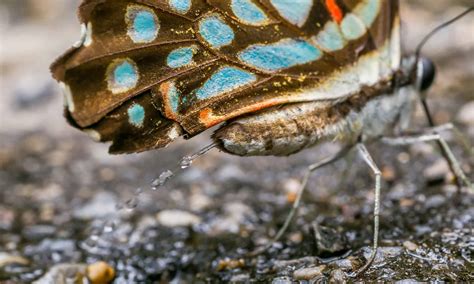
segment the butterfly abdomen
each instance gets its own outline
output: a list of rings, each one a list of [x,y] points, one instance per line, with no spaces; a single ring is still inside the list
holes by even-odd
[[[363,91],[347,100],[338,103],[330,102],[313,102],[292,104],[267,110],[263,112],[233,121],[216,132],[214,138],[222,150],[232,154],[243,156],[252,156],[269,155],[282,156],[289,155],[327,140],[339,140],[345,143],[355,143],[357,139],[370,140],[392,132],[401,117],[406,117],[410,111],[414,93],[409,92],[410,87],[405,87],[395,91],[391,85],[379,85],[378,87]]]

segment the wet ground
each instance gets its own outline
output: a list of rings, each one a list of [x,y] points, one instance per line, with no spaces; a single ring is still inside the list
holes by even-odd
[[[245,158],[233,157],[215,150],[195,161],[191,167],[179,172],[163,186],[153,190],[151,184],[164,171],[176,168],[181,158],[195,152],[209,143],[208,134],[175,144],[164,150],[129,156],[108,156],[106,145],[98,145],[66,125],[61,115],[62,104],[58,89],[47,73],[47,64],[76,39],[78,26],[73,17],[73,1],[52,0],[44,1],[48,9],[32,1],[7,1],[0,4],[1,49],[0,208],[0,282],[12,283],[39,280],[61,283],[71,282],[88,264],[104,261],[115,269],[115,283],[152,282],[163,283],[236,282],[310,283],[347,280],[345,273],[361,266],[370,252],[372,228],[373,178],[366,167],[356,155],[316,172],[310,180],[299,214],[284,237],[263,255],[247,258],[246,253],[268,242],[283,223],[306,166],[337,150],[338,145],[326,144],[287,158]],[[372,268],[357,279],[364,281],[474,281],[474,194],[464,187],[458,192],[445,163],[434,144],[393,148],[377,143],[368,147],[384,174],[381,222],[381,249]],[[474,134],[474,37],[472,31],[473,15],[436,37],[426,51],[436,62],[440,71],[430,99],[437,123],[454,122],[465,138],[448,133],[444,134],[472,181],[474,161],[472,143]],[[404,10],[406,48],[411,49],[430,28],[460,11],[453,1],[439,1],[435,7],[413,1]],[[414,127],[425,124],[421,113],[417,110]],[[459,6],[470,1],[456,1]]]

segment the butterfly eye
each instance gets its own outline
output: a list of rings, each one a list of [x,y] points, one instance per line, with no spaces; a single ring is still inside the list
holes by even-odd
[[[436,68],[432,60],[423,57],[419,59],[419,60],[417,68],[418,72],[417,73],[417,85],[419,89],[419,91],[426,91],[432,84],[435,78],[436,74]]]

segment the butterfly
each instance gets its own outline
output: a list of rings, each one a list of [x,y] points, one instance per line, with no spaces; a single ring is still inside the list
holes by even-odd
[[[110,152],[115,154],[139,152],[166,147],[179,137],[190,138],[216,125],[220,125],[213,135],[215,146],[228,153],[243,156],[268,155],[289,155],[324,141],[341,140],[349,149],[356,144],[376,176],[376,189],[374,250],[368,264],[372,262],[377,246],[380,173],[363,144],[391,134],[396,130],[405,128],[418,93],[428,88],[434,80],[434,66],[431,61],[417,57],[401,57],[399,1],[393,0],[102,0],[84,0],[79,8],[79,17],[82,24],[82,38],[52,65],[53,76],[63,88],[65,97],[65,115],[71,124],[98,141],[111,143]],[[347,151],[342,152],[311,167],[309,172],[342,156]],[[432,140],[440,141],[436,133],[432,133]],[[407,142],[399,139],[392,143]],[[455,172],[462,176],[461,169]]]

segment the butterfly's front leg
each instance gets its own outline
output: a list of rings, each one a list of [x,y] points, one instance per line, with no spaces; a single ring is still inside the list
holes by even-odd
[[[383,137],[381,142],[394,146],[409,145],[417,143],[433,142],[437,142],[442,148],[445,153],[449,163],[451,165],[453,172],[457,179],[463,183],[463,185],[469,188],[474,192],[474,188],[472,183],[467,177],[461,167],[460,164],[454,155],[450,147],[444,138],[439,134],[443,131],[452,131],[456,128],[451,124],[446,124],[427,129],[420,134],[416,135],[410,135],[394,137]]]

